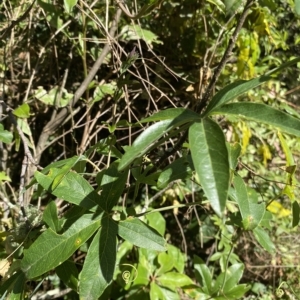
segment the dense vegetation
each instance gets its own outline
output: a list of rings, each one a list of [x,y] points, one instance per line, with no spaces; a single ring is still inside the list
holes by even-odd
[[[300,143],[299,75],[300,1],[238,0],[165,0],[132,2],[63,0],[4,1],[0,2],[0,66],[1,70],[0,171],[1,228],[0,295],[2,299],[183,299],[297,299],[300,292],[298,268],[299,262],[299,173],[297,169]]]

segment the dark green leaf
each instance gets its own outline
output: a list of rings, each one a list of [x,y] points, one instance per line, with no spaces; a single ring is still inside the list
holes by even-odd
[[[101,203],[101,207],[105,209],[105,211],[110,212],[113,206],[115,206],[123,192],[126,182],[128,175],[128,171],[119,172],[116,164],[111,164],[109,168],[105,171],[102,177],[100,186],[101,192],[98,202]]]
[[[293,217],[292,226],[294,227],[298,225],[299,223],[299,218],[300,210],[299,203],[295,200],[292,205],[292,211]]]
[[[144,223],[138,219],[132,218],[133,219],[128,219],[124,221],[120,221],[118,224],[118,234],[124,239],[139,247],[160,251],[166,251],[165,245],[166,241],[153,229],[149,227]]]
[[[74,262],[69,260],[67,260],[60,265],[56,267],[56,272],[60,279],[70,288],[77,292],[78,290],[79,281],[78,280],[78,271],[76,266]]]
[[[170,182],[180,179],[184,180],[187,176],[191,174],[192,169],[191,171],[190,165],[192,162],[190,155],[189,157],[182,157],[177,159],[165,168],[161,173],[158,179],[158,180],[157,184],[159,188],[163,188],[167,186]]]
[[[196,172],[199,177],[200,183],[212,207],[217,214],[221,216],[226,204],[230,175],[230,171],[227,148],[223,132],[219,126],[215,122],[208,118],[204,118],[201,122],[197,122],[192,125],[189,130],[189,140],[192,157]]]
[[[287,133],[300,137],[300,120],[288,114],[273,108],[269,106],[264,104],[242,102],[240,103],[233,103],[229,104],[216,108],[213,112],[214,114],[235,115],[239,117],[243,117],[257,122],[266,124],[271,125]]]
[[[79,277],[80,281],[79,287],[81,299],[98,299],[112,280],[115,268],[117,243],[117,225],[108,217],[104,217],[101,222],[101,226],[94,238],[90,246],[81,272]]]

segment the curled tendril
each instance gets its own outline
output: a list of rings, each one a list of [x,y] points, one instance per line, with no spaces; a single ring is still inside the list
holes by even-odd
[[[138,276],[138,272],[136,268],[133,265],[129,264],[120,264],[123,266],[129,266],[134,269],[135,273],[135,274],[134,278],[130,280],[131,274],[131,272],[127,270],[122,273],[122,278],[125,282],[127,284],[130,282],[134,282],[134,281],[137,277]]]
[[[296,296],[296,295],[293,289],[292,288],[287,282],[283,281],[276,290],[276,295],[279,299],[280,298],[286,293],[284,291],[281,287],[284,285],[286,285],[292,292],[295,296]]]

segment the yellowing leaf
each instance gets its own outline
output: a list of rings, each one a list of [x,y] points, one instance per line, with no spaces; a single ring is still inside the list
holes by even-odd
[[[250,139],[252,135],[250,128],[248,127],[246,123],[242,122],[241,128],[242,132],[242,153],[243,155],[246,151],[247,147],[249,144]]]
[[[272,201],[269,206],[268,204],[267,210],[276,215],[280,218],[288,216],[292,213],[291,212],[289,209],[284,208],[280,202],[276,201]]]
[[[272,159],[272,155],[268,146],[269,145],[264,144],[259,148],[259,152],[263,157],[263,163],[266,168],[267,164],[267,161],[271,159]]]

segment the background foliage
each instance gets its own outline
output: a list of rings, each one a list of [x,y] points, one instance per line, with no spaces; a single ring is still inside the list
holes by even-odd
[[[299,239],[298,168],[300,127],[298,86],[299,82],[299,1],[199,1],[142,1],[138,2],[98,1],[59,1],[38,0],[32,1],[2,1],[0,17],[1,120],[0,127],[1,232],[0,291],[1,299],[55,299],[296,299],[300,293],[298,266]]]

